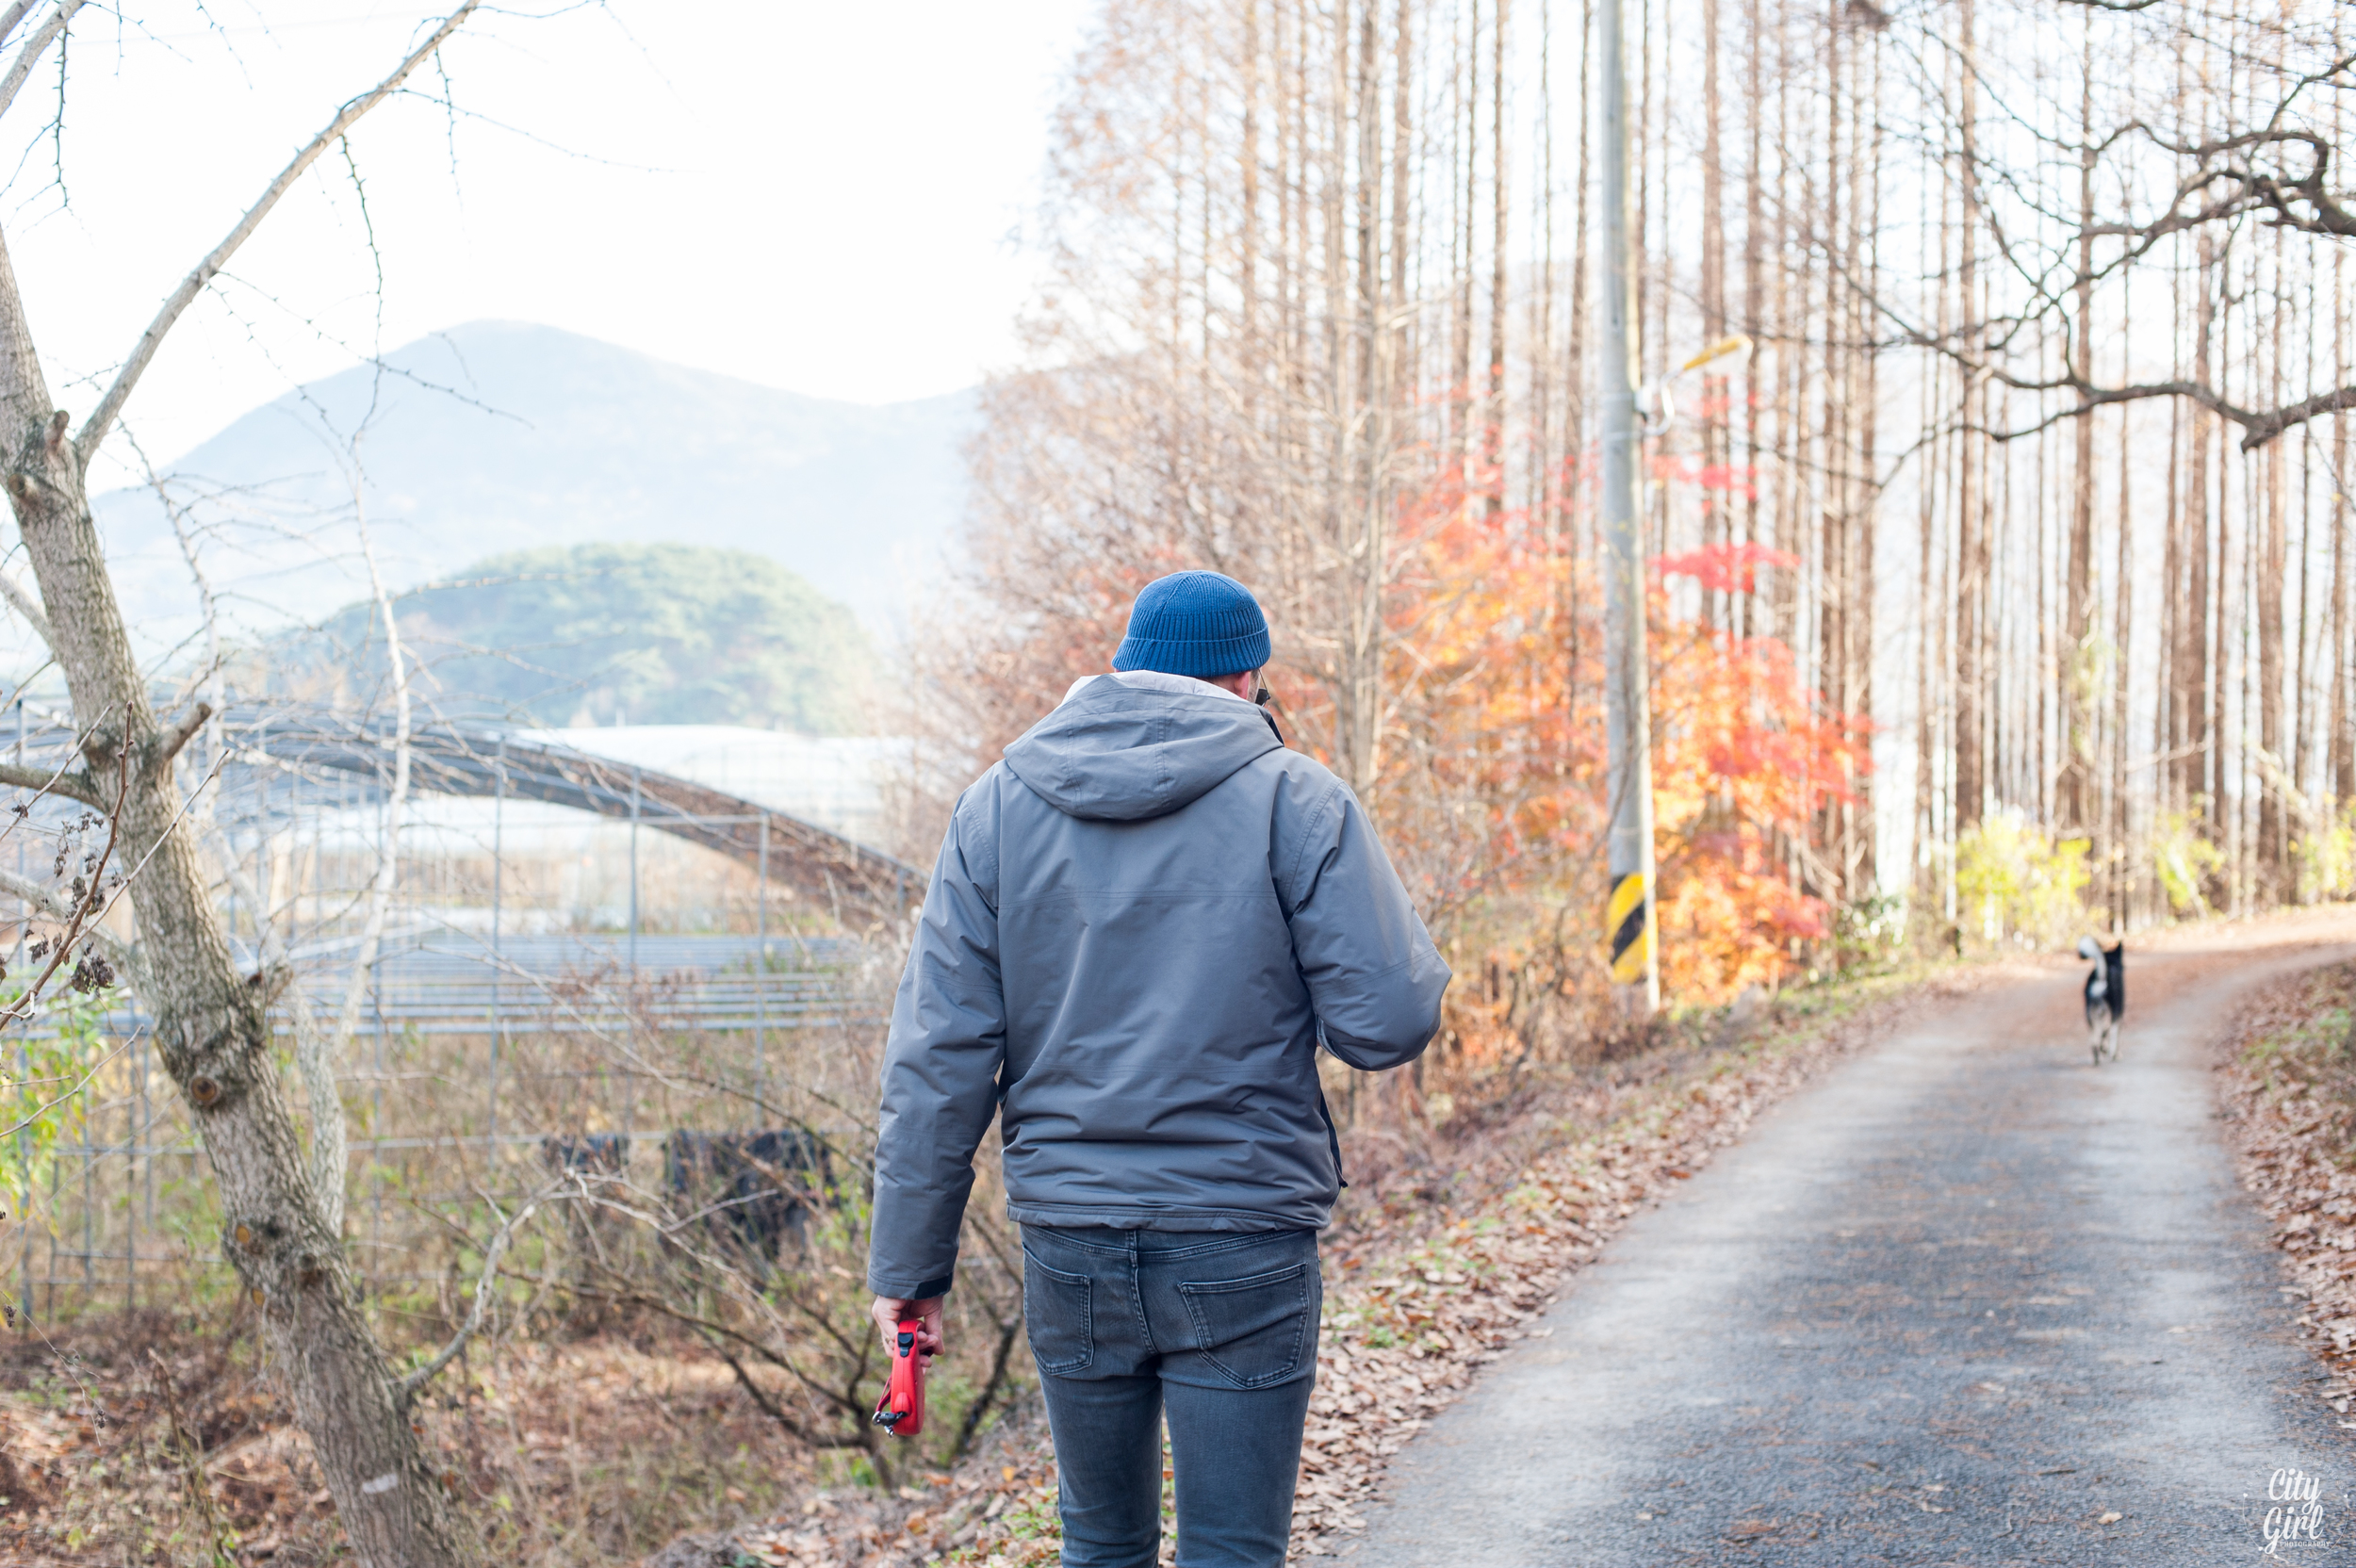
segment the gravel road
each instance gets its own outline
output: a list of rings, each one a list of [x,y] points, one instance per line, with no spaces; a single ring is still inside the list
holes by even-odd
[[[2310,1393],[2317,1369],[2291,1334],[2297,1306],[2219,1138],[2205,1063],[2244,988],[2289,969],[2348,956],[2348,948],[2255,947],[2131,956],[2122,1061],[2090,1068],[2077,1011],[2078,971],[2026,973],[1941,1006],[1793,1099],[1660,1207],[1636,1217],[1525,1341],[1400,1454],[1365,1536],[1343,1549],[1351,1568],[1632,1568],[1639,1564],[2356,1564],[2356,1434]],[[2266,1554],[2268,1510],[2294,1472],[2316,1483],[2304,1534]]]

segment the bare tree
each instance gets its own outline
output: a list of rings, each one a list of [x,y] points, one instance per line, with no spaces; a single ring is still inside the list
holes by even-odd
[[[1999,262],[2024,285],[2017,307],[1972,314],[1944,334],[1902,322],[1910,340],[1955,357],[1976,374],[2021,393],[2068,395],[2026,425],[1988,430],[1999,441],[2020,440],[2103,407],[2158,398],[2183,398],[2240,430],[2240,449],[2253,451],[2314,419],[2356,408],[2356,384],[2328,387],[2290,400],[2233,395],[2222,378],[2208,373],[2108,384],[2096,380],[2083,350],[2086,322],[2072,318],[2091,289],[2179,236],[2237,234],[2252,220],[2276,231],[2337,242],[2356,237],[2356,213],[2335,188],[2337,121],[2317,107],[2356,90],[2356,54],[2344,52],[2337,25],[2286,12],[2278,24],[2254,24],[2247,41],[2205,37],[2200,20],[2149,13],[2158,5],[2132,8],[2078,0],[2097,10],[2138,12],[2116,25],[2166,28],[2163,39],[2228,56],[2252,84],[2248,102],[2216,104],[2231,123],[2216,128],[2128,94],[2116,101],[2108,122],[2096,123],[2091,36],[2087,47],[2087,84],[2074,150],[2082,165],[2078,214],[2042,209],[2024,171],[1965,155],[1974,197],[1992,209],[1986,234]],[[2121,217],[2096,219],[2091,197],[2099,172],[2132,189],[2154,160],[2169,167],[2164,200]],[[1977,104],[1982,67],[1966,41],[1963,51],[1964,103]],[[2052,133],[2029,121],[2030,106],[1999,102],[2017,127],[2044,141]],[[2017,227],[1993,209],[2007,196],[2037,222]]]
[[[1643,62],[1645,365],[1662,368],[1738,328],[1757,345],[1739,375],[1704,374],[1678,428],[1652,441],[1649,523],[1663,551],[1775,551],[1756,594],[1670,586],[1672,613],[1782,643],[1824,711],[1865,713],[1912,768],[1913,900],[1943,945],[2004,923],[1956,903],[1958,857],[2035,853],[2057,878],[2087,874],[2085,911],[2124,923],[2356,886],[2340,841],[2356,789],[2356,575],[2346,523],[2350,387],[2343,259],[2352,219],[2342,111],[2356,82],[2346,5],[2223,8],[2177,0],[1972,0],[1922,11],[1850,0],[1816,8],[1656,0]],[[1532,144],[1500,104],[1553,101],[1552,29],[1493,0],[1410,0],[1320,9],[1225,0],[1105,0],[1104,39],[1074,65],[1048,219],[1058,271],[1031,325],[1043,368],[991,387],[975,452],[985,547],[971,586],[1019,636],[929,655],[956,696],[941,708],[978,761],[1035,715],[1036,695],[1091,667],[1137,582],[1180,564],[1220,565],[1268,590],[1293,729],[1395,821],[1432,821],[1433,866],[1478,865],[1497,801],[1440,785],[1460,763],[1451,709],[1476,682],[1417,641],[1449,592],[1415,555],[1431,517],[1460,502],[1511,534],[1510,495],[1541,497],[1544,570],[1559,571],[1560,732],[1498,748],[1556,746],[1556,809],[1579,812],[1583,343],[1587,170],[1559,185],[1576,231],[1568,277],[1508,266],[1509,179],[1551,169],[1551,115]],[[1897,890],[1871,774],[1858,769],[1775,842],[1781,881],[1836,905]],[[1556,180],[1522,207],[1534,256],[1553,256]],[[1560,450],[1569,482],[1498,470]],[[1717,90],[1740,60],[1740,126]],[[1883,507],[1911,504],[1910,528],[1884,529]]]
[[[199,1128],[221,1195],[223,1254],[260,1310],[270,1348],[360,1559],[382,1568],[433,1568],[479,1560],[480,1546],[425,1457],[406,1407],[417,1385],[394,1380],[361,1306],[353,1274],[280,1088],[267,1012],[286,980],[283,970],[239,972],[211,900],[208,876],[174,776],[173,758],[205,718],[202,708],[174,723],[158,714],[134,654],[90,514],[87,469],[172,328],[311,165],[436,53],[478,8],[466,0],[436,23],[383,82],[345,103],[169,296],[79,431],[52,400],[6,248],[0,245],[0,424],[5,424],[5,485],[38,582],[48,636],[73,699],[86,765],[59,780],[59,791],[110,815],[124,857],[141,868],[133,896],[148,1005],[162,1060]],[[0,89],[0,112],[78,8],[79,0],[58,0],[31,29]],[[20,25],[31,8],[18,4],[0,20]],[[6,781],[38,784],[11,769]]]

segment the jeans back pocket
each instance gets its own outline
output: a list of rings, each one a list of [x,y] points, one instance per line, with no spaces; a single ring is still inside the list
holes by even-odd
[[[1038,1370],[1044,1374],[1069,1374],[1086,1369],[1093,1361],[1092,1309],[1092,1281],[1086,1275],[1068,1273],[1046,1266],[1025,1249],[1024,1257],[1024,1311],[1028,1340]]]
[[[1205,1359],[1243,1388],[1261,1387],[1284,1381],[1300,1372],[1314,1314],[1310,1262],[1303,1262],[1284,1269],[1232,1281],[1178,1283],[1177,1289],[1185,1300]]]

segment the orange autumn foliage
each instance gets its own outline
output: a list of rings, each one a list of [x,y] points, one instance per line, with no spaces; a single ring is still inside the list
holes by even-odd
[[[1790,646],[1772,637],[1742,637],[1665,616],[1665,594],[1656,591],[1653,632],[1656,838],[1660,874],[1661,962],[1664,993],[1691,1002],[1721,1002],[1750,983],[1773,986],[1788,972],[1801,944],[1829,937],[1831,911],[1824,900],[1802,890],[1791,863],[1806,851],[1808,826],[1827,802],[1855,800],[1853,781],[1871,769],[1869,726],[1857,715],[1829,712],[1799,678]]]
[[[1401,862],[1415,871],[1434,913],[1459,933],[1459,959],[1480,954],[1477,985],[1460,988],[1459,1028],[1479,1054],[1506,1048],[1505,1032],[1524,1026],[1532,988],[1595,992],[1600,981],[1605,759],[1600,600],[1594,567],[1573,551],[1568,518],[1486,507],[1451,477],[1403,506],[1393,536],[1402,558],[1390,624],[1390,719],[1376,809]],[[1802,681],[1790,647],[1773,637],[1738,637],[1672,615],[1663,577],[1687,576],[1718,592],[1751,593],[1759,568],[1790,566],[1791,558],[1744,545],[1657,560],[1651,612],[1656,826],[1663,993],[1677,1002],[1720,1004],[1748,984],[1777,984],[1811,943],[1829,935],[1831,910],[1792,874],[1817,814],[1871,767],[1867,726],[1857,716],[1829,712]]]

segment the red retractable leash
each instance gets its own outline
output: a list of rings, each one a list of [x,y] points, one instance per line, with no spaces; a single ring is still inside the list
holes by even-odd
[[[910,1437],[921,1433],[924,1425],[924,1359],[916,1349],[921,1323],[911,1317],[897,1324],[890,1378],[872,1420],[897,1437]]]

